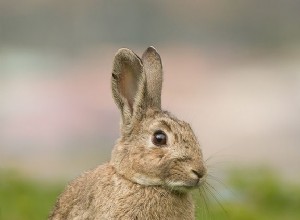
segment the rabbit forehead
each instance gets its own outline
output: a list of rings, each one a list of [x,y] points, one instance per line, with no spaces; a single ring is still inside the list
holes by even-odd
[[[146,124],[151,127],[162,126],[171,131],[172,130],[178,130],[183,131],[187,130],[192,131],[192,130],[189,124],[183,121],[178,119],[170,113],[166,111],[153,111],[151,108],[147,113],[145,119]]]

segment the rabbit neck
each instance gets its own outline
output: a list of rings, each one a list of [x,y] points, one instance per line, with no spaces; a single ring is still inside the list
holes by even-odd
[[[113,198],[115,206],[110,212],[115,211],[116,216],[110,216],[116,219],[127,219],[124,215],[125,212],[128,219],[182,219],[180,220],[189,219],[189,220],[194,219],[194,205],[192,197],[190,192],[182,193],[176,192],[160,186],[144,186],[133,182],[124,178],[118,174],[114,171],[111,181],[113,189],[110,198]],[[119,213],[120,215],[116,214]]]

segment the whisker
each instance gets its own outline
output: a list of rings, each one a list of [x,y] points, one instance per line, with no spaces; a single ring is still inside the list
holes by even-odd
[[[217,151],[216,151],[209,156],[207,157],[209,158],[205,159],[205,163],[208,162],[212,161],[210,160],[217,158],[215,157],[219,157],[223,156],[222,157],[226,156],[229,157],[229,156],[233,157],[235,155],[231,153],[232,154],[228,154],[228,152],[233,152],[231,151],[232,149],[231,147],[227,147],[222,149],[221,149]],[[224,151],[226,151],[226,154],[224,154]],[[230,150],[228,149],[231,148]]]
[[[227,189],[229,189],[229,187],[222,181],[218,178],[214,176],[211,174],[207,174],[207,178],[211,180],[215,181]]]
[[[205,200],[203,196],[202,189],[203,188],[199,188],[200,198],[201,205],[206,202],[205,201]],[[206,214],[206,209],[205,207],[203,212],[202,210],[201,213],[202,218],[203,220]],[[199,206],[201,207],[203,206]]]
[[[228,218],[229,216],[229,215],[227,211],[216,196],[215,195],[210,189],[209,187],[211,187],[211,189],[212,189],[217,193],[218,193],[219,196],[222,197],[216,190],[215,188],[207,183],[206,182],[205,187],[212,197],[222,209],[226,214]]]
[[[226,184],[218,178],[210,174],[207,174],[207,178],[216,182],[221,185],[227,190],[229,191],[231,195],[236,196],[236,193]],[[212,184],[209,184],[209,182],[205,182],[208,184],[212,187]],[[214,188],[216,192],[218,191]]]
[[[207,212],[208,216],[211,216],[211,211],[209,207],[208,203],[210,200],[208,195],[207,194],[205,185],[203,185],[203,189],[204,187],[203,192],[206,203]]]
[[[204,193],[203,188],[199,188],[199,193],[200,191],[202,203],[204,203],[204,208],[202,210],[204,211],[202,212],[201,213],[203,219],[207,219],[207,218],[209,215],[209,210],[207,200],[206,195],[204,195]]]
[[[211,161],[205,161],[206,166],[210,167],[218,165],[226,165],[232,163],[229,161],[213,161],[209,160]]]
[[[228,191],[233,194],[234,194],[226,184],[218,178],[215,176],[219,176],[220,172],[220,168],[222,170],[226,169],[230,166],[231,162],[231,160],[227,160],[233,155],[228,154],[228,150],[224,148],[210,155],[204,162],[206,167],[209,172],[202,185],[201,188],[200,192],[203,197],[203,201],[205,202],[205,207],[209,216],[208,220],[209,219],[213,219],[217,218],[217,214],[216,212],[214,217],[210,215],[215,213],[214,212],[213,206],[208,206],[214,201],[215,201],[216,207],[219,206],[227,218],[229,218],[229,214],[221,202],[225,200],[223,196],[217,189],[219,187],[218,183],[219,184],[223,186],[220,188],[225,188],[228,193]],[[214,160],[217,158],[215,157],[220,158],[220,156],[222,157],[221,161],[219,160]],[[225,156],[224,154],[224,150],[226,150]]]
[[[209,187],[220,197],[224,200],[225,200],[222,195],[218,192],[214,186],[208,183],[206,183],[206,185],[209,191],[210,191],[209,188]]]

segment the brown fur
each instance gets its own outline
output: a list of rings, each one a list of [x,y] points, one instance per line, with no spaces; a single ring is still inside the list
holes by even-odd
[[[160,57],[154,48],[150,47],[146,50],[141,59],[128,49],[120,49],[115,57],[112,78],[112,90],[115,101],[121,112],[122,119],[121,130],[121,136],[113,150],[110,162],[85,173],[69,184],[58,200],[49,218],[53,220],[72,219],[80,220],[87,219],[103,220],[118,219],[152,219],[189,220],[194,219],[194,204],[190,194],[191,189],[198,188],[203,183],[206,171],[198,142],[189,124],[176,118],[169,113],[161,110],[162,67]],[[153,134],[160,129],[167,135],[167,143],[163,146],[157,146],[152,143]]]

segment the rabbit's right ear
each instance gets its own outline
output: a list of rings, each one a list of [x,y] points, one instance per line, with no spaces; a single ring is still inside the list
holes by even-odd
[[[143,100],[146,93],[145,91],[146,83],[146,77],[143,71],[143,67],[141,59],[133,52],[131,50],[124,48],[119,49],[114,59],[112,75],[112,91],[114,99],[117,105],[121,112],[122,118],[123,127],[126,127],[131,124],[133,118],[139,119],[140,110],[143,104]]]
[[[161,94],[163,77],[163,73],[162,64],[160,56],[154,47],[151,46],[146,49],[142,56],[142,60],[147,80],[147,102],[148,106],[152,108],[161,109]]]

